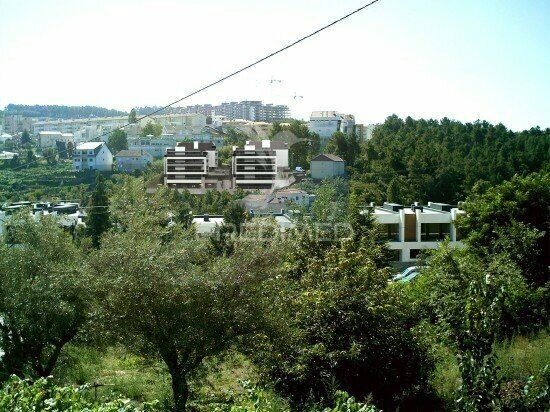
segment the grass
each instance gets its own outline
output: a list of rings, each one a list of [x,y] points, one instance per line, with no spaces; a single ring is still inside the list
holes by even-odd
[[[113,395],[120,396],[138,402],[146,402],[158,399],[167,409],[171,404],[171,383],[169,373],[161,361],[148,361],[143,358],[130,353],[123,348],[114,346],[102,350],[80,345],[68,345],[63,351],[60,361],[53,373],[55,380],[61,385],[70,385],[97,384],[104,385],[97,388],[97,395],[93,389],[89,390],[90,399],[104,399]],[[190,379],[190,398],[189,403],[192,410],[199,411],[213,411],[217,408],[224,410],[236,400],[240,405],[253,407],[251,400],[247,398],[247,388],[254,385],[257,380],[257,374],[248,359],[240,353],[231,352],[225,356],[208,359]],[[270,390],[261,390],[262,398],[277,410],[286,410],[284,401]]]
[[[497,364],[500,370],[500,376],[503,381],[524,381],[532,375],[537,375],[546,365],[550,365],[550,336],[548,331],[542,331],[533,336],[517,336],[508,341],[497,344],[495,349],[497,356]],[[432,386],[438,396],[448,403],[453,401],[461,382],[457,360],[450,349],[445,347],[437,348],[438,360],[432,379]]]

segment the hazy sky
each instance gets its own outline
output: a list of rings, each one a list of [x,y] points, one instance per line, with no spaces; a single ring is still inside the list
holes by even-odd
[[[190,100],[186,104],[206,103],[250,99],[289,105],[295,117],[306,118],[312,110],[337,110],[355,114],[358,122],[375,123],[394,113],[403,116],[438,118],[447,117],[464,121],[484,119],[518,130],[533,126],[550,127],[550,0],[382,0],[359,14],[281,55]],[[134,106],[163,105],[273,50],[366,3],[362,0],[263,0],[104,0],[0,0],[0,107],[10,103],[37,104],[96,105],[127,110]]]

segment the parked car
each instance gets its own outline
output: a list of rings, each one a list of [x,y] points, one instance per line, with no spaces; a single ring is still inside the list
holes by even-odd
[[[403,283],[408,282],[412,280],[418,276],[421,268],[418,266],[412,266],[407,268],[403,271],[404,272],[399,273],[392,278],[393,283],[394,282],[399,282]]]

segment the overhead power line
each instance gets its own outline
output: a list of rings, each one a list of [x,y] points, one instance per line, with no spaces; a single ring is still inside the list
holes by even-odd
[[[198,89],[147,114],[136,118],[135,124],[146,118],[150,118],[166,109],[171,107],[218,84],[239,74],[275,56],[324,31],[339,23],[360,12],[380,1],[381,0],[373,0],[368,3],[349,13],[302,37],[295,41],[265,56],[214,81]],[[118,127],[111,131],[101,134],[94,139],[99,139],[108,135],[117,130],[121,130],[135,123],[127,123]],[[26,164],[14,169],[14,171],[27,165]],[[27,164],[37,163],[37,160],[34,161]],[[52,157],[54,156],[49,156],[44,158]],[[60,152],[64,153],[66,150]]]

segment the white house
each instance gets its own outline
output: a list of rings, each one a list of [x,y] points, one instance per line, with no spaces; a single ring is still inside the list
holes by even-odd
[[[113,167],[113,156],[107,146],[104,142],[86,142],[88,143],[79,144],[74,151],[73,156],[73,168],[78,171],[87,170],[112,171]]]
[[[425,206],[416,203],[407,208],[402,205],[386,202],[380,207],[372,205],[366,209],[382,227],[390,249],[394,252],[394,261],[411,262],[416,260],[422,250],[427,249],[436,249],[442,241],[448,238],[452,244],[461,248],[460,235],[455,228],[455,222],[458,216],[465,213],[457,207],[446,204],[430,202]]]

